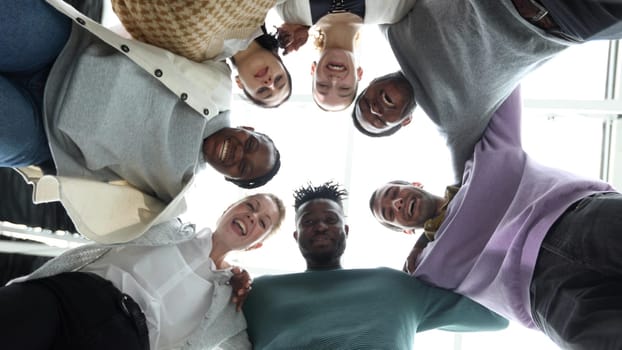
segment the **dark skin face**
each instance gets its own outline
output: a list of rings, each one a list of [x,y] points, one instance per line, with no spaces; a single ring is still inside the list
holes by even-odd
[[[405,231],[423,227],[425,221],[435,216],[439,207],[443,204],[440,202],[441,198],[434,196],[414,185],[410,184],[404,184],[388,183],[375,191],[372,207],[372,211],[376,219],[380,222]]]
[[[376,79],[372,81],[366,89],[361,93],[362,97],[358,101],[355,107],[356,118],[363,128],[371,133],[376,134],[386,131],[398,125],[404,126],[408,124],[412,117],[408,107],[412,105],[414,97],[412,88],[406,79],[401,74],[393,73]]]
[[[325,199],[315,199],[304,204],[296,211],[296,226],[297,230],[294,234],[294,237],[297,241],[301,252],[307,263],[308,270],[327,269],[334,269],[341,268],[340,259],[346,247],[346,240],[349,228],[345,223],[343,210],[336,202]]]
[[[224,128],[206,138],[203,143],[203,152],[205,161],[220,173],[230,178],[244,180],[253,179],[266,174],[273,168],[275,161],[275,148],[273,143],[269,141],[266,137],[253,131],[255,129],[248,127],[243,127],[239,128]]]

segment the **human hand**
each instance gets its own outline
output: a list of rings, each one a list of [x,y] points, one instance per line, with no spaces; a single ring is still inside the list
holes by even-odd
[[[244,302],[248,295],[248,293],[251,289],[251,284],[252,280],[248,272],[239,267],[232,267],[233,276],[230,278],[229,283],[232,288],[232,297],[231,299],[232,303],[236,304],[236,311],[240,311]]]
[[[284,49],[283,55],[286,55],[291,52],[296,51],[302,46],[306,43],[309,34],[308,31],[310,27],[305,25],[288,23],[284,23],[279,27],[277,29],[277,38],[279,42],[279,46]]]

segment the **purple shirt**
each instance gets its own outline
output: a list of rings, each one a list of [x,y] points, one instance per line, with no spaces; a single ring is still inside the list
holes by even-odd
[[[445,219],[436,234],[435,240],[429,244],[422,254],[414,275],[434,285],[452,290],[469,297],[505,317],[531,328],[536,328],[530,310],[529,288],[540,246],[548,230],[556,220],[572,203],[593,193],[613,191],[612,187],[604,182],[582,178],[564,171],[543,166],[531,159],[522,149],[520,133],[521,113],[520,89],[516,89],[494,114],[482,138],[476,145],[473,156],[466,164],[462,187],[449,205]]]

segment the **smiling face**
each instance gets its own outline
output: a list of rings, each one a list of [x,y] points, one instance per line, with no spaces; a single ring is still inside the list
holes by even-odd
[[[230,178],[244,180],[255,179],[268,173],[274,166],[276,159],[276,152],[274,144],[267,138],[263,135],[254,132],[252,128],[246,127],[239,128],[224,128],[206,138],[203,143],[203,152],[205,161],[222,174]]]
[[[297,231],[293,234],[298,243],[300,251],[307,262],[307,266],[320,267],[330,267],[339,265],[339,261],[346,247],[346,238],[348,234],[348,227],[345,223],[343,210],[336,202],[326,199],[314,199],[300,206],[296,213],[296,225]]]
[[[262,49],[254,52],[252,56],[244,60],[244,63],[237,66],[238,74],[236,77],[236,82],[239,87],[244,90],[255,100],[268,107],[280,105],[289,95],[291,90],[291,83],[283,63],[272,53],[268,50]]]
[[[404,126],[408,124],[412,117],[412,110],[414,106],[414,97],[412,88],[406,79],[401,74],[393,73],[371,81],[369,85],[361,94],[355,107],[355,117],[362,128],[368,132],[374,134],[379,134],[397,126]]]
[[[397,230],[410,230],[423,227],[425,221],[436,215],[438,204],[437,198],[413,184],[389,183],[377,189],[372,195],[371,204],[372,212],[375,218],[384,225],[391,227]]]
[[[324,50],[318,62],[312,65],[313,84],[312,89],[312,94],[315,102],[324,110],[333,111],[343,110],[351,104],[356,94],[357,85],[362,76],[362,71],[361,67],[355,68],[355,60],[352,52],[346,50],[333,48]]]
[[[251,195],[231,205],[223,214],[217,222],[217,227],[214,234],[216,239],[220,240],[231,250],[242,250],[256,246],[257,243],[262,241],[277,223],[280,222],[280,213],[277,205],[269,196],[263,195]]]

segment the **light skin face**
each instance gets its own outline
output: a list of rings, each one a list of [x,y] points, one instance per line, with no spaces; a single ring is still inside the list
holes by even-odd
[[[380,222],[411,233],[413,229],[423,227],[425,221],[435,216],[439,205],[438,198],[421,189],[417,184],[401,184],[389,183],[375,190],[372,208],[373,215]]]
[[[312,94],[315,101],[326,110],[335,111],[344,109],[351,104],[356,93],[356,84],[362,77],[363,72],[361,67],[355,68],[355,61],[352,52],[346,50],[333,48],[324,50],[318,62],[313,62],[311,69],[311,73],[313,76]]]
[[[279,218],[279,214],[278,207],[270,197],[263,195],[253,195],[245,198],[229,207],[223,214],[218,221],[214,239],[217,239],[231,250],[247,250],[261,247],[261,242],[270,231]]]
[[[412,119],[412,115],[408,110],[414,97],[410,85],[403,77],[393,74],[373,80],[370,84],[362,93],[362,95],[355,107],[356,118],[362,127],[370,133],[377,134],[388,130],[398,125],[405,126],[409,124]]]
[[[263,102],[268,106],[272,106],[280,104],[288,95],[291,88],[284,66],[270,51],[264,49],[258,50],[244,60],[244,63],[237,67],[238,73],[236,77],[236,82],[239,88],[247,91],[254,98]]]
[[[216,170],[222,174],[231,178],[244,180],[253,179],[266,174],[274,167],[275,159],[275,151],[274,144],[261,134],[255,133],[253,128],[249,127],[242,127],[238,128],[224,128],[206,138],[203,143],[203,149],[204,159]]]
[[[341,207],[333,201],[325,199],[315,199],[304,204],[296,211],[296,225],[297,231],[294,232],[294,237],[297,241],[301,252],[307,263],[307,268],[336,268],[340,267],[340,259],[345,249],[349,227],[345,224],[343,211]]]

